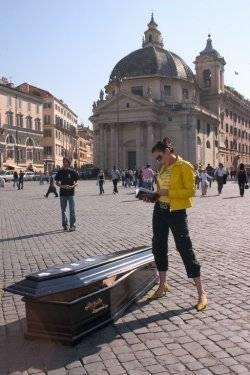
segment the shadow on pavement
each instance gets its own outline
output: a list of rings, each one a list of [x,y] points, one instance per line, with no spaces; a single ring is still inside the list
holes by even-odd
[[[127,203],[134,202],[138,202],[138,200],[136,199],[132,199],[134,200],[124,200],[119,202],[122,203]]]
[[[44,236],[52,234],[60,233],[64,232],[61,228],[60,230],[56,230],[40,233],[30,234],[22,236],[13,237],[0,239],[0,243],[6,242],[9,241],[13,241],[27,239],[31,238]]]
[[[195,197],[206,198],[216,197],[219,195],[217,194],[213,195],[209,195],[203,196],[197,196]]]
[[[111,324],[94,332],[86,337],[78,344],[74,346],[65,346],[59,343],[41,339],[27,340],[24,336],[26,329],[26,319],[22,319],[8,324],[4,326],[0,326],[0,347],[4,348],[1,353],[0,371],[1,375],[9,374],[16,371],[23,372],[29,369],[38,369],[47,373],[48,371],[62,368],[75,361],[79,361],[81,358],[98,353],[106,343],[107,345],[114,340],[120,338],[120,335],[139,329],[143,328],[147,329],[147,325],[158,320],[163,319],[167,320],[175,316],[178,316],[192,309],[193,308],[181,309],[172,310],[157,314],[141,319],[137,319],[124,323],[119,321],[115,324]],[[141,303],[134,304],[128,311],[129,313],[149,303],[144,301]]]
[[[230,197],[225,197],[221,199],[231,199],[240,198],[240,196],[232,196]]]

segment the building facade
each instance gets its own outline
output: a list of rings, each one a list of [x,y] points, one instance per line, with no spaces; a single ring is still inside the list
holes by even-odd
[[[39,171],[43,170],[43,103],[42,99],[33,95],[20,91],[18,87],[14,87],[5,77],[0,80],[0,169],[31,169]]]
[[[154,143],[165,137],[170,138],[177,152],[194,164],[206,165],[208,163],[215,166],[220,160],[228,167],[234,166],[237,159],[249,163],[250,150],[249,133],[250,109],[249,102],[231,89],[224,85],[224,73],[225,59],[213,48],[211,37],[208,38],[206,48],[195,58],[195,75],[181,57],[163,48],[163,39],[153,16],[153,14],[144,35],[142,48],[131,53],[118,62],[111,73],[108,84],[105,88],[105,93],[101,90],[99,100],[93,104],[93,115],[89,118],[93,124],[94,136],[94,164],[104,169],[110,169],[114,165],[124,168],[130,168],[141,167],[148,163],[153,164],[151,149]],[[237,129],[237,136],[235,130],[230,134],[230,126]]]
[[[84,166],[85,165],[92,165],[93,163],[93,131],[87,127],[83,126],[85,125],[79,125],[77,129],[77,163],[78,168],[80,168]]]
[[[43,139],[44,153],[44,170],[50,172],[51,170],[61,168],[63,157],[66,156],[71,159],[71,163],[74,168],[77,164],[77,123],[78,117],[62,100],[57,98],[47,91],[25,83],[19,86],[19,89],[25,92],[31,93],[36,96],[42,98],[43,102],[43,111],[44,129],[43,133],[44,137]]]

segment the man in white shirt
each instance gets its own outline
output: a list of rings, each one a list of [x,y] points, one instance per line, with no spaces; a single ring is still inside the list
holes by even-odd
[[[224,183],[226,182],[227,174],[227,173],[222,163],[219,163],[219,165],[215,172],[214,176],[217,182],[218,188],[218,194],[220,195],[222,191]]]

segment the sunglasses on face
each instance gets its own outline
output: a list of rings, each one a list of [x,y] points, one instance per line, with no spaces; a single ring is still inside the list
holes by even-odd
[[[158,162],[162,160],[162,155],[158,155],[156,158],[156,162],[157,160]]]

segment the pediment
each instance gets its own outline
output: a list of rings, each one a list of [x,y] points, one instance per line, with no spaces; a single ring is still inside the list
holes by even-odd
[[[99,104],[97,108],[96,113],[104,111],[117,111],[117,108],[119,104],[119,109],[130,109],[144,107],[148,106],[152,106],[153,103],[149,100],[145,98],[134,95],[125,91],[121,91],[121,92],[110,99],[109,100],[105,100],[103,103],[99,103]]]

